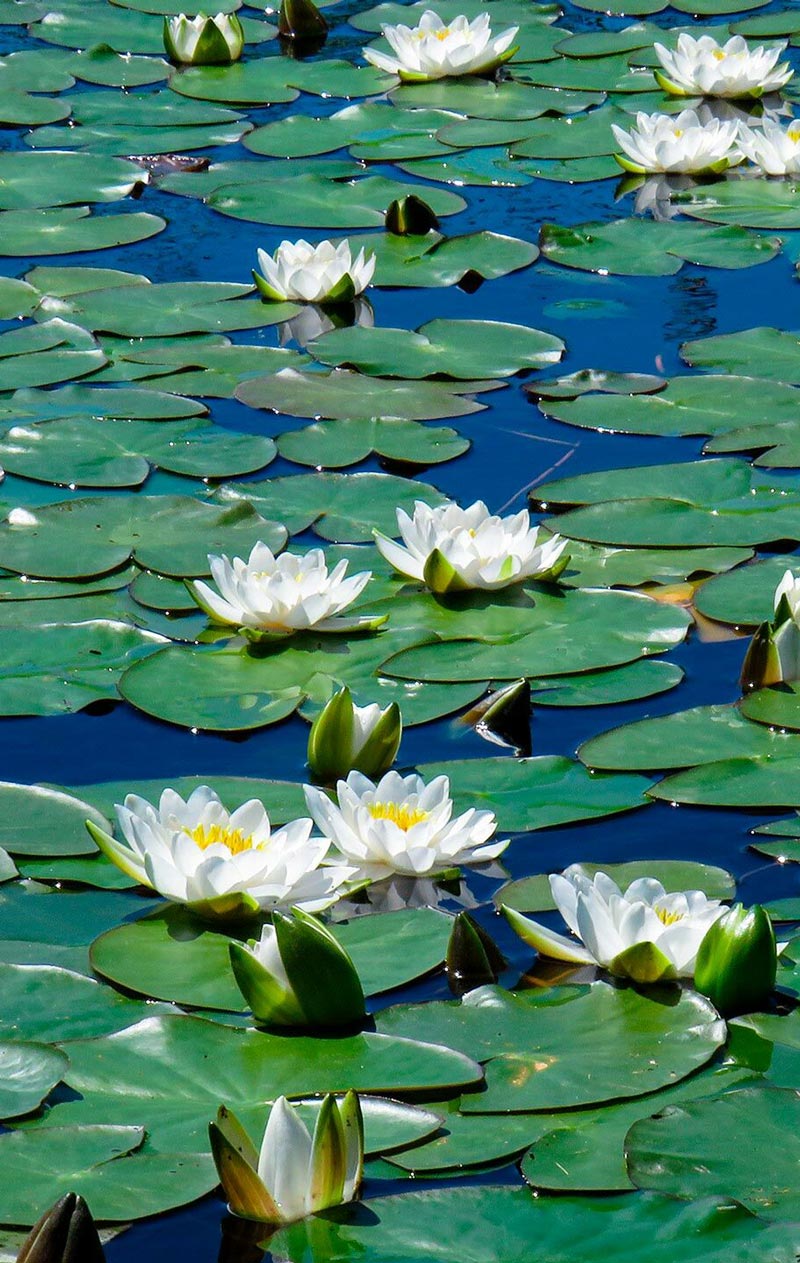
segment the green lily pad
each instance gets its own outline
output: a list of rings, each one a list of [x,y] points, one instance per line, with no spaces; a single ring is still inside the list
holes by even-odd
[[[673,203],[683,215],[719,224],[775,230],[800,228],[800,184],[790,178],[778,180],[753,180],[737,179],[677,192],[672,196]]]
[[[0,420],[16,422],[25,419],[36,421],[84,414],[92,417],[113,419],[170,420],[207,414],[207,409],[203,404],[153,389],[122,388],[118,389],[107,389],[83,383],[79,383],[54,390],[22,389],[0,402]]]
[[[140,12],[131,9],[114,6],[103,11],[101,31],[104,41],[116,51],[123,53],[148,54],[163,54],[163,18],[160,14]],[[78,50],[93,47],[98,33],[97,12],[83,5],[63,0],[58,8],[50,10],[41,21],[34,23],[30,28],[32,34],[47,43]],[[243,18],[243,25],[246,42],[260,43],[275,37],[276,27],[250,18]]]
[[[570,537],[611,545],[663,548],[746,546],[800,536],[800,502],[793,477],[756,470],[743,461],[722,459],[615,470],[547,484],[537,492],[548,505],[563,503],[583,505],[546,521],[548,528]],[[791,390],[772,384],[772,389]]]
[[[0,522],[0,565],[27,575],[57,578],[72,578],[114,570],[134,556],[141,567],[179,576],[208,574],[208,554],[222,552],[232,555],[246,555],[259,539],[278,550],[285,541],[285,532],[277,523],[264,520],[245,500],[236,506],[221,507],[184,497],[162,496],[131,498],[93,498],[64,501],[38,509],[21,523]]]
[[[243,122],[203,126],[147,127],[105,126],[101,124],[67,127],[39,127],[26,141],[36,150],[90,151],[94,154],[124,155],[132,153],[153,157],[178,151],[187,152],[236,143],[250,129],[250,124]]]
[[[316,534],[327,540],[342,542],[371,541],[373,529],[391,533],[396,527],[396,508],[400,507],[412,513],[416,499],[433,506],[443,503],[446,497],[428,484],[387,474],[365,473],[343,475],[337,472],[294,475],[240,485],[228,484],[215,493],[215,500],[226,505],[241,502],[245,497],[263,515],[282,522],[293,535],[312,527]]]
[[[0,846],[13,855],[45,857],[92,855],[98,850],[86,831],[85,821],[90,818],[100,829],[108,829],[108,822],[104,815],[82,799],[42,786],[29,786],[5,782],[0,784],[0,804],[2,808],[0,828]]]
[[[665,649],[684,640],[688,621],[685,611],[625,592],[577,590],[557,593],[538,591],[533,602],[518,598],[518,604],[510,605],[476,595],[465,598],[461,608],[437,605],[420,596],[412,606],[410,597],[395,620],[418,613],[417,627],[428,632],[427,643],[405,650],[383,663],[386,675],[422,681],[451,681],[473,679],[514,679],[522,677],[556,676],[620,665]],[[469,611],[475,615],[473,631],[463,614]]]
[[[591,1110],[574,1111],[567,1115],[552,1115],[553,1130],[539,1139],[534,1139],[532,1148],[520,1167],[524,1177],[534,1188],[557,1192],[630,1190],[633,1186],[627,1173],[625,1143],[630,1127],[649,1116],[730,1090],[759,1080],[745,1068],[726,1066],[713,1070],[707,1069],[690,1079],[650,1097]]]
[[[709,368],[737,375],[752,376],[800,386],[800,341],[796,334],[770,327],[758,327],[737,333],[713,336],[684,343],[681,348],[681,358],[694,367]]]
[[[61,1196],[65,1184],[90,1201],[97,1220],[123,1221],[153,1215],[197,1199],[214,1188],[217,1176],[210,1155],[153,1153],[142,1149],[146,1135],[144,1127],[94,1125],[43,1126],[10,1132],[0,1136],[0,1173],[6,1170],[0,1202],[0,1214],[6,1222],[30,1225]]]
[[[0,967],[0,980],[3,986],[4,1004],[0,1027],[0,1039],[39,1042],[89,1038],[119,1031],[153,1015],[153,1006],[119,996],[114,990],[80,974],[50,965],[28,965],[4,964]]]
[[[644,659],[624,666],[566,676],[535,678],[530,680],[534,704],[540,706],[593,706],[612,705],[656,695],[676,687],[684,677],[682,669],[675,664],[664,661]]]
[[[635,880],[644,877],[651,877],[661,882],[669,893],[697,889],[701,890],[710,898],[729,900],[735,896],[735,880],[725,869],[686,860],[652,860],[646,859],[619,863],[584,863],[580,865],[582,872],[591,880],[599,870],[605,873],[623,889]],[[503,905],[526,913],[552,911],[558,907],[553,899],[547,874],[539,874],[507,883],[492,896],[497,906]]]
[[[792,1176],[798,1162],[795,1119],[800,1107],[798,1093],[764,1085],[726,1094],[720,1098],[674,1107],[657,1117],[635,1123],[625,1140],[629,1171],[634,1184],[688,1199],[720,1194],[738,1199],[745,1207],[767,1218],[796,1219],[798,1201]],[[747,1135],[747,1145],[730,1145],[731,1135]],[[775,1146],[776,1127],[780,1130],[782,1144]]]
[[[69,117],[71,106],[69,101],[37,96],[14,89],[4,89],[0,88],[0,122],[7,127],[11,125],[37,127],[43,125],[56,123]]]
[[[183,909],[174,905],[159,909],[140,920],[110,930],[94,941],[89,956],[94,971],[128,991],[195,1007],[240,1012],[247,1007],[232,974],[228,952],[229,936],[199,922]],[[451,918],[432,909],[420,908],[360,917],[350,922],[337,924],[333,932],[353,958],[367,995],[379,994],[411,981],[442,964],[452,924]],[[259,936],[255,927],[250,935]]]
[[[56,945],[54,957],[64,967],[75,969],[69,958],[69,953],[80,947],[87,947],[97,935],[117,924],[132,912],[139,915],[153,907],[156,901],[122,891],[48,891],[33,883],[14,883],[0,887],[0,933],[5,941],[26,943],[31,953],[30,944],[48,947]],[[50,959],[29,954],[22,959],[16,950],[14,963],[53,963]],[[63,949],[67,954],[62,956],[58,949]]]
[[[19,151],[0,154],[0,210],[9,211],[57,207],[98,202],[115,202],[130,195],[136,188],[148,179],[147,172],[134,162],[116,158],[58,153],[38,154]]]
[[[253,285],[188,281],[101,288],[55,300],[45,299],[40,312],[56,314],[94,331],[114,334],[124,338],[173,336],[178,334],[216,332],[254,328],[276,323],[297,313],[295,304],[266,304],[252,297]]]
[[[0,335],[0,390],[7,391],[23,388],[47,386],[82,377],[95,372],[107,363],[107,358],[88,331],[59,319],[54,319],[35,326],[28,326]]]
[[[655,768],[677,768],[701,764],[711,764],[723,759],[742,759],[767,756],[790,758],[800,744],[794,736],[777,732],[743,718],[738,708],[732,705],[705,705],[664,716],[643,719],[610,730],[590,739],[579,748],[580,757],[589,767],[628,771]]]
[[[163,58],[117,53],[107,44],[102,43],[76,53],[69,61],[70,68],[77,78],[85,82],[107,87],[128,88],[150,85],[167,79],[173,68]]]
[[[762,724],[796,731],[800,726],[800,684],[792,681],[772,687],[763,688],[746,695],[741,704],[742,713],[748,718]]]
[[[3,254],[10,257],[25,257],[86,252],[143,241],[161,232],[167,225],[159,216],[141,212],[99,216],[93,216],[88,206],[68,206],[51,209],[21,210],[6,211],[0,214],[0,229],[3,241]]]
[[[23,877],[42,883],[52,883],[56,885],[84,886],[104,890],[128,890],[136,887],[138,883],[124,874],[102,855],[20,860],[20,872]],[[18,962],[23,963],[46,963],[42,962]]]
[[[474,118],[504,121],[537,118],[546,113],[567,114],[577,113],[603,103],[605,96],[603,92],[570,92],[557,89],[537,87],[508,79],[497,82],[476,77],[417,84],[405,84],[389,93],[390,101],[404,109],[419,108],[447,109]],[[353,21],[362,21],[363,14],[357,16]]]
[[[7,320],[30,315],[38,304],[41,296],[38,290],[33,286],[22,280],[4,277],[0,279],[0,319]]]
[[[388,204],[410,192],[407,184],[381,176],[366,176],[354,182],[335,182],[310,173],[283,177],[279,184],[270,181],[265,185],[257,182],[219,187],[207,197],[207,204],[220,213],[237,219],[294,227],[331,229],[381,227]],[[426,199],[437,216],[456,214],[467,205],[461,197],[451,192],[432,188],[426,191]]]
[[[650,796],[670,802],[714,806],[741,807],[755,809],[784,807],[800,802],[800,777],[797,772],[796,755],[791,753],[792,744],[771,754],[749,757],[732,757],[704,764],[667,777],[648,791]],[[783,738],[787,742],[796,743],[798,737],[787,733]],[[761,731],[773,735],[765,726]],[[760,725],[752,724],[756,730]]]
[[[533,177],[524,169],[522,163],[510,163],[503,148],[478,148],[473,150],[459,151],[453,150],[445,157],[437,158],[431,157],[398,164],[403,171],[418,178],[458,186],[519,187],[529,184]]]
[[[631,989],[617,989],[601,981],[560,1003],[540,1002],[538,991],[510,994],[497,987],[481,987],[469,993],[460,1003],[450,1001],[398,1006],[381,1012],[376,1019],[378,1029],[388,1034],[443,1043],[487,1063],[487,1091],[462,1100],[461,1111],[468,1113],[510,1113],[567,1108],[621,1098],[637,1097],[686,1077],[711,1059],[726,1036],[724,1026],[707,1000],[689,991],[667,1003],[651,994],[646,996]]]
[[[754,626],[774,615],[774,592],[787,569],[800,568],[796,554],[785,554],[767,557],[708,580],[697,591],[694,602],[696,609],[707,617],[737,626]]]
[[[11,427],[0,439],[0,461],[7,472],[40,481],[75,487],[136,487],[146,480],[153,466],[186,476],[207,479],[221,479],[262,469],[276,457],[276,446],[271,439],[229,431],[204,422],[164,422],[97,420],[86,415]],[[3,375],[0,361],[0,381]]]
[[[327,333],[313,342],[313,356],[322,363],[338,366],[346,365],[372,375],[423,378],[438,375],[455,378],[506,377],[527,368],[540,368],[558,362],[564,351],[563,341],[553,335],[523,326],[495,322],[439,319],[427,322],[415,333],[398,329],[364,328],[344,328]]]
[[[381,286],[404,287],[435,287],[457,285],[464,281],[495,279],[526,267],[535,261],[539,254],[538,248],[529,242],[487,231],[482,231],[447,239],[435,231],[421,236],[366,235],[349,237],[354,250],[363,248],[374,253],[377,260],[374,283]]]
[[[371,1218],[340,1214],[302,1221],[278,1232],[269,1245],[272,1251],[297,1262],[321,1249],[328,1258],[358,1259],[363,1263],[398,1262],[422,1257],[431,1263],[528,1263],[533,1240],[545,1258],[591,1263],[599,1256],[613,1263],[647,1258],[652,1263],[671,1263],[678,1252],[685,1263],[724,1263],[734,1257],[748,1263],[793,1263],[797,1231],[789,1225],[769,1224],[726,1199],[707,1199],[682,1206],[671,1198],[656,1195],[603,1197],[532,1197],[529,1190],[507,1186],[472,1186],[404,1192],[370,1202]]]
[[[35,1110],[64,1076],[69,1061],[63,1053],[47,1044],[3,1040],[0,1044],[0,1118],[7,1119],[25,1115]]]
[[[591,545],[582,541],[570,540],[569,546],[570,560],[560,579],[562,584],[579,587],[638,587],[649,584],[669,585],[731,569],[754,556],[750,549],[724,548],[655,549],[639,548],[625,549]]]
[[[281,456],[296,463],[328,469],[339,468],[366,460],[373,453],[397,462],[408,462],[410,458],[414,465],[423,466],[445,462],[461,455],[469,449],[471,443],[450,427],[426,427],[419,422],[396,419],[358,418],[318,422],[304,428],[287,432],[278,437],[278,449]],[[2,446],[0,442],[0,460],[2,460]]]
[[[427,781],[442,774],[449,777],[457,811],[476,805],[496,812],[500,832],[525,832],[581,820],[595,819],[645,806],[643,795],[648,783],[646,778],[634,776],[600,776],[588,772],[573,760],[560,756],[537,756],[523,759],[483,758],[477,766],[472,759],[420,764],[417,770]],[[480,772],[479,783],[475,778],[478,765]]]
[[[466,415],[483,409],[485,405],[465,396],[472,392],[496,388],[500,384],[468,382],[451,383],[384,380],[341,369],[325,372],[288,368],[270,376],[247,380],[237,388],[234,396],[249,407],[268,410],[290,416],[361,420],[379,417],[413,420],[427,420]]]
[[[682,223],[649,221],[636,218],[603,224],[599,222],[566,227],[545,223],[541,231],[540,244],[545,257],[564,266],[605,274],[662,276],[678,273],[685,262],[707,266],[734,269],[747,267],[773,259],[780,248],[779,240],[747,233],[737,228],[720,229]]]

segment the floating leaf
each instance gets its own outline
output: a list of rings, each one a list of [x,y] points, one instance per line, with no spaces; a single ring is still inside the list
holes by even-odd
[[[457,383],[386,381],[342,369],[325,372],[287,368],[275,374],[246,381],[235,390],[236,398],[250,407],[264,409],[291,416],[367,420],[374,417],[401,418],[407,420],[426,420],[465,415],[481,410],[485,405],[464,397],[470,393],[495,388],[495,383]]]
[[[86,831],[85,822],[89,818],[101,829],[109,829],[108,822],[103,814],[78,797],[42,786],[29,786],[3,782],[0,786],[0,846],[15,856],[62,856],[93,855],[97,849]]]
[[[390,202],[410,191],[408,185],[382,176],[367,176],[354,182],[336,182],[308,173],[285,177],[278,183],[271,181],[264,185],[257,182],[219,187],[206,199],[209,206],[223,214],[237,219],[294,227],[330,229],[380,227]],[[465,201],[457,194],[431,188],[426,193],[426,198],[437,217],[455,214],[464,209]]]
[[[319,468],[336,469],[366,460],[373,452],[387,459],[422,466],[441,463],[461,455],[469,449],[471,443],[449,427],[427,427],[418,422],[393,419],[343,419],[321,422],[279,435],[278,450],[284,459]],[[2,460],[2,446],[0,442],[0,460]]]
[[[0,1044],[0,1119],[10,1119],[30,1113],[36,1109],[63,1077],[69,1061],[63,1053],[47,1044],[4,1041]],[[23,1222],[12,1218],[10,1222]]]
[[[605,224],[599,222],[566,227],[545,223],[541,231],[540,244],[545,257],[564,266],[606,274],[659,276],[676,274],[686,262],[702,265],[737,269],[769,261],[781,247],[777,239],[757,236],[735,228],[722,229],[678,223],[628,219]]]
[[[142,212],[100,216],[92,216],[88,206],[69,206],[55,209],[21,210],[7,211],[0,214],[0,231],[2,235],[2,254],[11,257],[25,257],[86,252],[143,241],[161,232],[167,224],[158,216]]]

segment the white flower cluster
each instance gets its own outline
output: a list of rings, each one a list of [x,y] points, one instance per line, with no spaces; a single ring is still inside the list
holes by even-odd
[[[637,113],[633,127],[629,131],[615,124],[611,127],[622,152],[616,156],[621,166],[634,174],[698,175],[716,174],[747,161],[765,175],[778,176],[800,172],[800,120],[791,120],[784,127],[769,109],[758,118],[729,106],[700,104],[674,115]],[[788,65],[778,61],[787,44],[750,49],[743,38],[735,35],[722,45],[708,35],[696,38],[682,33],[673,51],[658,43],[654,47],[662,68],[655,75],[661,87],[672,96],[715,98],[724,101],[755,99],[783,88],[794,73]]]

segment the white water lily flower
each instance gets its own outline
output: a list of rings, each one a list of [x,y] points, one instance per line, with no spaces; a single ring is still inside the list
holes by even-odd
[[[302,239],[296,242],[283,241],[272,256],[262,249],[258,249],[257,255],[260,272],[253,270],[253,277],[260,294],[267,300],[325,304],[349,302],[364,291],[371,281],[376,265],[375,253],[367,255],[362,247],[353,259],[349,240],[343,240],[337,247],[329,239],[314,245]]]
[[[364,48],[364,58],[375,66],[406,81],[421,82],[443,78],[487,73],[510,59],[517,50],[512,44],[519,28],[511,27],[492,37],[489,12],[481,13],[471,21],[461,14],[446,24],[434,10],[426,10],[416,27],[384,25],[381,32],[393,50],[394,57],[373,48]]]
[[[452,820],[453,804],[446,775],[435,778],[428,786],[418,774],[403,776],[391,770],[376,784],[355,770],[337,784],[337,805],[319,788],[304,786],[307,808],[320,830],[332,841],[346,862],[357,866],[359,878],[375,881],[395,873],[411,876],[423,876],[464,864],[480,864],[495,859],[509,846],[506,840],[485,845],[497,828],[494,813],[471,808]]]
[[[738,125],[735,121],[722,122],[717,119],[701,119],[694,110],[687,109],[676,115],[636,113],[635,126],[629,131],[613,123],[611,131],[626,156],[616,155],[618,161],[625,169],[635,173],[697,173],[709,171],[718,172],[741,161],[742,156],[737,147]]]
[[[556,933],[509,908],[502,908],[513,929],[542,955],[571,963],[600,965],[613,973],[645,984],[692,975],[699,946],[711,925],[726,911],[726,906],[697,890],[668,894],[660,882],[652,878],[640,878],[631,883],[624,893],[608,875],[600,871],[590,880],[576,864],[549,879],[554,902],[575,939]]]
[[[313,549],[303,555],[286,552],[276,558],[266,544],[259,542],[253,548],[248,559],[209,555],[209,566],[218,591],[202,581],[187,582],[187,587],[196,601],[214,622],[238,628],[250,639],[257,640],[284,636],[313,628],[316,632],[341,632],[370,630],[382,624],[388,616],[378,618],[360,617],[340,618],[341,614],[362,592],[371,578],[371,572],[362,572],[346,578],[348,562],[342,559],[329,573],[322,549]]]
[[[123,841],[115,839],[90,823],[86,826],[99,847],[122,871],[171,900],[194,908],[202,915],[229,917],[294,905],[308,912],[320,911],[336,901],[354,870],[344,865],[326,863],[329,839],[311,837],[312,820],[301,817],[274,831],[262,802],[253,799],[229,813],[211,787],[199,786],[186,801],[171,788],[164,789],[157,808],[136,794],[129,794],[116,810]]]
[[[490,514],[486,505],[480,500],[464,510],[453,501],[435,508],[416,500],[412,518],[403,509],[397,509],[397,521],[402,545],[374,531],[377,548],[397,571],[428,585],[435,592],[471,589],[498,589],[539,576],[553,577],[567,564],[568,558],[562,556],[567,542],[556,535],[539,543],[539,528],[531,526],[529,513],[525,511],[503,518]]]
[[[238,60],[242,53],[245,40],[241,23],[235,15],[220,13],[213,17],[202,14],[192,18],[182,13],[174,17],[165,17],[163,31],[165,48],[172,61],[186,65],[222,64]]]
[[[675,51],[655,42],[654,49],[663,68],[654,72],[659,85],[672,95],[697,96],[701,95],[730,98],[757,97],[780,90],[792,77],[793,71],[787,63],[776,64],[787,46],[785,41],[769,48],[761,46],[751,50],[742,36],[733,36],[722,46],[711,36],[706,35],[696,38],[686,34],[680,34]]]
[[[292,1103],[282,1096],[272,1105],[259,1153],[234,1113],[222,1106],[210,1128],[211,1149],[224,1192],[234,1214],[270,1224],[291,1223],[306,1216],[353,1200],[357,1196],[363,1172],[364,1142],[363,1118],[357,1094],[351,1090],[339,1101],[329,1093],[320,1104],[313,1136]]]
[[[794,120],[785,128],[773,120],[765,118],[760,128],[752,128],[744,125],[740,126],[738,143],[743,154],[766,175],[772,176],[795,175],[800,173],[800,120]]]

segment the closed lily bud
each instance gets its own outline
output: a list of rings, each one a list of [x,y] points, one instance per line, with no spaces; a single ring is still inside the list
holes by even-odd
[[[31,1230],[17,1257],[17,1263],[104,1263],[105,1256],[91,1212],[82,1197],[70,1192],[63,1197],[41,1217]]]
[[[257,1022],[265,1025],[322,1028],[356,1026],[365,1016],[364,996],[359,976],[350,957],[329,929],[312,916],[295,907],[290,916],[275,912],[272,924],[264,926],[260,940],[246,944],[231,942],[229,949],[232,968],[237,982]]]
[[[423,235],[438,228],[439,222],[433,210],[425,201],[413,193],[392,201],[385,212],[385,230],[392,235]]]
[[[279,15],[278,28],[279,34],[282,38],[304,41],[325,39],[328,29],[328,22],[312,0],[282,0]]]
[[[202,65],[225,64],[237,61],[241,56],[245,41],[244,33],[240,20],[234,15],[219,13],[213,17],[201,13],[193,19],[182,13],[174,17],[165,17],[163,30],[164,46],[169,57],[175,63],[189,65]]]
[[[506,960],[492,939],[465,910],[456,915],[446,951],[446,968],[449,985],[454,994],[460,996],[479,986],[496,983],[499,975],[506,965]]]
[[[777,969],[777,950],[773,924],[767,912],[760,904],[747,909],[737,903],[712,925],[705,936],[698,951],[694,977],[695,988],[708,997],[723,1017],[730,1017],[756,1010],[766,1002],[774,989]]]
[[[378,779],[392,766],[398,751],[402,734],[402,717],[397,703],[391,703],[383,710],[376,702],[361,708],[355,705],[348,687],[344,687],[331,697],[314,722],[309,736],[307,762],[314,779],[323,784],[332,784],[355,770],[373,779]]]
[[[290,1223],[309,1215],[356,1199],[362,1177],[364,1148],[363,1120],[358,1095],[351,1090],[340,1100],[329,1094],[322,1101],[312,1136],[296,1109],[284,1096],[277,1099],[271,1109],[259,1152],[235,1115],[223,1106],[209,1128],[211,1148],[217,1171],[231,1211],[238,1216],[272,1224]]]

